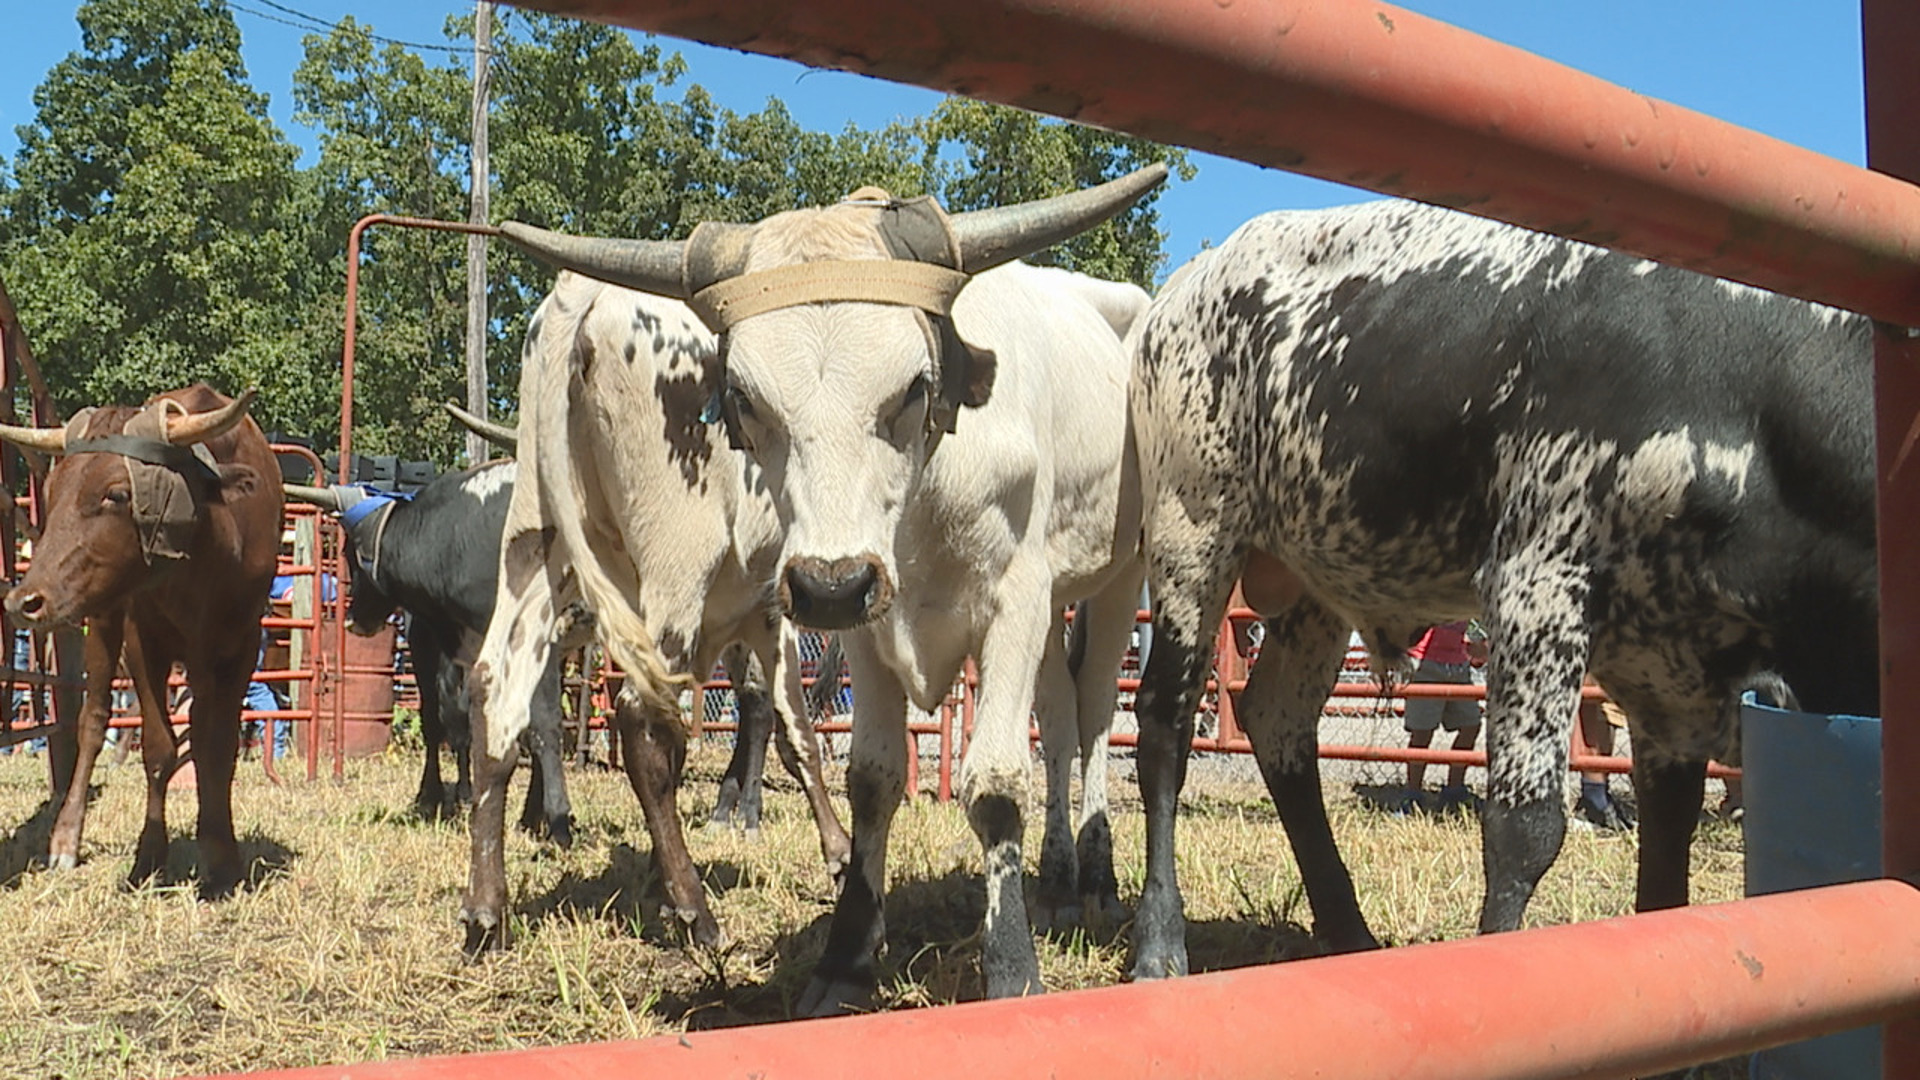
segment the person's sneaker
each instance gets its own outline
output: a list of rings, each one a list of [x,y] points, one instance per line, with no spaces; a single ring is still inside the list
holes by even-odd
[[[1395,817],[1407,817],[1431,812],[1431,796],[1423,789],[1405,788],[1387,804],[1389,812]]]
[[[1633,815],[1608,795],[1602,794],[1596,799],[1584,793],[1576,805],[1577,817],[1596,828],[1608,831],[1631,831],[1635,825]]]
[[[1441,814],[1454,813],[1479,814],[1484,805],[1484,800],[1463,785],[1447,785],[1440,789],[1436,802],[1436,812]]]

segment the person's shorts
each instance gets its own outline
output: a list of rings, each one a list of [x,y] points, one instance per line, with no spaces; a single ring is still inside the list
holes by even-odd
[[[1481,725],[1481,701],[1467,698],[1437,698],[1409,697],[1406,701],[1403,724],[1407,732],[1431,731],[1441,727],[1454,732]],[[1417,683],[1440,683],[1468,685],[1472,683],[1470,664],[1439,664],[1422,660],[1417,665],[1410,681]]]

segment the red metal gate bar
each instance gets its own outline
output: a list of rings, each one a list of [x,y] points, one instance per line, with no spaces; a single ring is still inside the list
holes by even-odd
[[[640,1041],[266,1073],[287,1080],[539,1080],[566,1077],[894,1077],[908,1061],[917,1080],[973,1080],[1008,1063],[1043,1063],[1054,1080],[1132,1080],[1136,1078],[1393,1077],[1397,1080],[1535,1080],[1545,1076],[1635,1077],[1908,1013],[1920,1006],[1920,892],[1900,881],[1877,881],[1611,920],[1031,998],[675,1035]],[[1619,986],[1670,988],[1663,1010],[1623,1009],[1613,995],[1569,995],[1567,972],[1605,970]],[[1462,992],[1462,988],[1499,987],[1499,993]]]
[[[1389,5],[1361,0],[929,0],[910,5],[889,0],[527,0],[527,5],[983,98],[1386,193],[1420,198],[1865,312],[1903,325],[1920,325],[1920,198],[1905,184],[1636,93],[1519,50]]]
[[[1920,785],[1914,782],[1914,769],[1920,766],[1920,730],[1915,713],[1920,701],[1920,566],[1915,562],[1913,543],[1920,530],[1920,466],[1911,457],[1920,423],[1920,341],[1882,329],[1876,336],[1876,388],[1882,672],[1883,868],[1890,875],[1920,875]],[[1920,68],[1914,64],[1914,49],[1920,45],[1920,6],[1909,0],[1863,0],[1862,13],[1868,156],[1871,166],[1911,181],[1920,181]],[[1920,1076],[1920,1020],[1889,1024],[1883,1035],[1885,1076]]]

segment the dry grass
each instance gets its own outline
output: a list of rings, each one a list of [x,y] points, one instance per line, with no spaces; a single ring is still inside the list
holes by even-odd
[[[0,821],[13,830],[0,845],[0,1029],[0,1076],[83,1078],[172,1076],[624,1037],[785,1018],[823,944],[831,902],[810,824],[797,793],[774,793],[761,838],[696,832],[692,845],[734,946],[717,956],[688,948],[658,920],[638,806],[618,774],[597,770],[572,774],[580,843],[561,853],[514,834],[507,853],[518,940],[513,950],[472,964],[461,956],[456,915],[467,860],[464,826],[420,823],[406,813],[418,766],[410,754],[356,763],[347,782],[271,786],[249,765],[235,796],[244,848],[256,865],[254,886],[229,903],[198,903],[189,884],[123,889],[141,811],[142,785],[135,766],[101,773],[81,868],[61,875],[28,868],[47,840],[43,766],[37,758],[0,757]],[[1196,969],[1218,969],[1312,953],[1302,888],[1269,804],[1253,785],[1214,783],[1194,795],[1180,829],[1192,958]],[[903,808],[894,829],[885,1004],[902,1008],[978,997],[978,849],[958,809],[923,801]],[[1477,829],[1468,821],[1388,818],[1343,794],[1331,809],[1372,926],[1393,945],[1460,937],[1472,932],[1480,889]],[[1635,848],[1632,838],[1575,832],[1534,903],[1532,921],[1547,924],[1617,915],[1630,909]],[[1059,934],[1042,942],[1041,969],[1051,989],[1113,984],[1126,968],[1124,927]],[[1732,899],[1741,888],[1738,832],[1710,825],[1695,849],[1695,899]],[[1123,898],[1136,897],[1142,877],[1143,822],[1137,802],[1122,804],[1114,822]],[[681,812],[701,821],[723,758],[713,747],[696,752]],[[177,838],[168,877],[188,881],[192,845]],[[191,828],[191,798],[175,793],[175,833]]]

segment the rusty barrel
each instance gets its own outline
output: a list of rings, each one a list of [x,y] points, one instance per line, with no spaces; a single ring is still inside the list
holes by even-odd
[[[394,669],[395,629],[388,624],[377,634],[365,637],[348,632],[345,636],[345,655],[337,662],[342,678],[320,680],[316,701],[323,756],[329,754],[333,738],[334,710],[333,693],[344,694],[344,753],[349,757],[364,757],[382,752],[389,745],[394,701]],[[330,645],[338,628],[328,619],[320,632]]]

